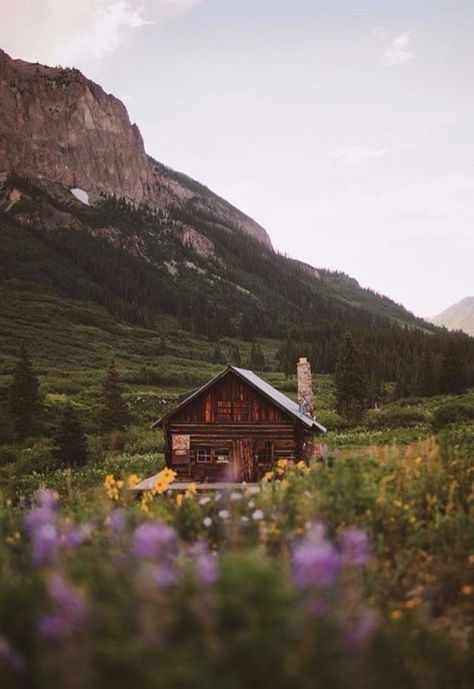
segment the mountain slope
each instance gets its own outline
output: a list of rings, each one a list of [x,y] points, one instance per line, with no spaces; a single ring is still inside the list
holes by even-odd
[[[0,54],[0,180],[0,369],[5,368],[23,338],[45,366],[94,367],[103,361],[105,345],[129,358],[129,348],[163,360],[163,353],[156,343],[164,334],[173,344],[175,358],[198,353],[209,365],[215,340],[224,337],[249,351],[253,338],[262,340],[280,367],[304,351],[319,372],[333,372],[340,336],[350,329],[372,369],[381,378],[394,381],[402,367],[411,373],[427,349],[439,363],[446,340],[453,340],[466,363],[474,361],[473,343],[466,335],[448,335],[385,297],[363,288],[348,275],[315,268],[276,253],[264,229],[199,183],[146,156],[138,130],[130,124],[125,107],[75,70],[58,70],[12,60]]]
[[[195,213],[216,218],[224,230],[241,229],[271,247],[271,242],[265,230],[246,215],[192,179],[174,172],[147,156],[138,127],[130,122],[126,108],[117,98],[104,92],[101,87],[85,77],[76,69],[53,68],[12,59],[0,49],[0,171],[9,172],[14,171],[25,176],[45,178],[72,188],[81,188],[95,200],[101,193],[127,198],[137,203],[145,202],[155,207],[193,208]]]
[[[474,296],[469,296],[456,303],[431,319],[433,323],[446,327],[451,330],[461,330],[474,337]]]

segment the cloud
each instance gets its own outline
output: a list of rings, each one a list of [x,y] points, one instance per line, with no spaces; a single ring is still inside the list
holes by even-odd
[[[406,32],[395,37],[388,46],[382,56],[382,64],[388,67],[392,67],[400,65],[412,60],[416,57],[416,53],[412,50],[412,38],[410,32]]]
[[[0,0],[0,45],[14,57],[20,57],[26,60],[80,67],[110,54],[133,32],[145,26],[186,12],[206,0],[82,0],[75,2],[67,0]]]
[[[388,154],[390,150],[386,148],[376,148],[363,145],[355,145],[339,148],[332,152],[331,157],[340,163],[345,164],[356,164],[382,158]]]

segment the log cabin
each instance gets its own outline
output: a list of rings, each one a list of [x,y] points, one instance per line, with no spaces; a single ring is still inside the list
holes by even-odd
[[[257,482],[280,459],[309,461],[314,452],[315,436],[327,430],[314,418],[310,363],[302,357],[298,364],[298,402],[293,401],[250,370],[229,366],[203,386],[187,396],[173,409],[151,426],[163,429],[166,465],[177,473],[177,481],[191,481],[201,484],[225,482]]]

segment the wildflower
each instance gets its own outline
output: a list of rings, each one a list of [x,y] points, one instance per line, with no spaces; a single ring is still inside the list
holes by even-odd
[[[176,477],[176,472],[168,468],[166,468],[157,475],[154,487],[154,491],[158,494],[162,494],[166,492],[169,486],[174,480]]]
[[[241,500],[242,500],[242,494],[237,492],[232,492],[230,495],[230,500],[233,502],[237,502]]]
[[[345,644],[349,650],[358,650],[364,647],[366,647],[377,627],[377,617],[373,611],[367,610],[357,616],[355,620],[353,620],[345,634]]]
[[[39,627],[41,634],[47,637],[51,637],[55,638],[68,636],[78,627],[84,622],[86,610],[84,598],[82,592],[70,585],[63,577],[60,573],[56,572],[48,577],[46,585],[49,596],[53,606],[53,612],[43,617],[40,621]]]
[[[113,532],[118,534],[122,533],[125,529],[126,525],[126,514],[124,510],[120,509],[113,509],[110,513],[107,521],[108,525]]]
[[[132,552],[134,556],[143,559],[156,559],[167,552],[174,547],[176,540],[176,535],[174,529],[167,525],[162,523],[152,522],[145,522],[137,527],[133,535],[132,544]]]
[[[464,585],[461,589],[461,591],[462,595],[467,596],[473,595],[472,594],[474,590],[474,587],[470,585]]]
[[[157,585],[162,588],[167,588],[172,586],[176,584],[177,580],[177,572],[175,568],[169,563],[164,563],[160,563],[154,566],[152,571],[154,580]]]
[[[274,477],[274,472],[272,471],[267,471],[264,475],[262,479],[262,481],[267,481],[267,482],[271,481]]]
[[[468,563],[472,565],[474,565],[474,553],[468,556]]]
[[[210,527],[212,523],[212,519],[208,516],[203,519],[203,525],[208,528],[209,527]]]
[[[390,613],[390,618],[395,621],[396,621],[400,620],[402,616],[402,612],[400,610],[396,609]]]
[[[4,637],[0,635],[0,666],[8,666],[14,670],[22,670],[24,666],[24,662],[20,657],[13,649],[11,645],[8,640]]]
[[[195,483],[193,482],[189,484],[186,490],[185,497],[188,498],[192,497],[193,496],[197,493],[197,488]]]
[[[90,538],[92,529],[92,527],[88,524],[78,528],[68,525],[61,535],[61,544],[72,549],[77,548]]]
[[[189,547],[188,552],[194,562],[194,566],[197,577],[200,582],[206,585],[211,585],[218,579],[218,569],[216,556],[211,553],[208,548],[206,543],[199,541]]]
[[[199,505],[204,506],[209,503],[211,499],[210,498],[209,496],[203,496],[203,497],[199,499]]]
[[[292,558],[293,578],[296,585],[301,588],[316,587],[327,587],[333,585],[338,578],[341,570],[341,557],[334,547],[326,538],[325,531],[322,525],[315,525],[308,532],[302,541],[295,547]]]
[[[176,503],[178,507],[180,507],[183,501],[184,497],[182,493],[178,493],[176,496]]]
[[[228,510],[224,509],[218,512],[218,516],[222,519],[225,520],[229,518],[230,514]]]
[[[347,528],[340,534],[339,539],[343,558],[346,564],[357,566],[362,566],[366,565],[370,558],[368,539],[367,534],[362,530],[355,528]]]
[[[253,512],[252,517],[252,519],[255,521],[259,521],[263,519],[264,517],[262,510],[258,509],[257,509]]]
[[[129,488],[133,488],[141,482],[141,477],[136,474],[132,474],[128,476],[127,483],[127,487]]]
[[[124,484],[123,480],[116,480],[112,474],[108,474],[105,479],[103,484],[107,495],[111,500],[117,501],[119,498],[119,493]]]
[[[249,518],[247,516],[243,515],[242,517],[241,515],[240,521],[244,523],[249,521]]]

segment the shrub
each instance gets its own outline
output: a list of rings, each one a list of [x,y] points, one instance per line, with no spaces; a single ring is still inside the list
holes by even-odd
[[[413,427],[427,422],[427,414],[422,410],[410,407],[391,406],[380,410],[371,410],[365,414],[365,422],[370,429],[398,428],[399,427]]]
[[[453,400],[442,405],[435,410],[433,416],[433,428],[437,430],[454,423],[460,423],[474,419],[474,405],[472,402],[460,400]]]

